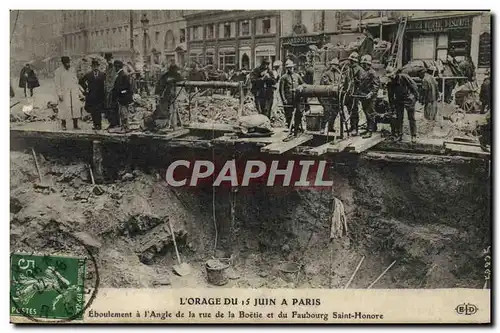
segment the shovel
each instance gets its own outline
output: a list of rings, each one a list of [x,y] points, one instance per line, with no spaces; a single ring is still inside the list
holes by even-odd
[[[178,264],[173,266],[173,268],[174,272],[180,276],[185,276],[190,274],[191,270],[191,266],[187,263],[182,263],[180,257],[177,246],[174,231],[172,227],[171,221],[170,220],[168,221],[173,242],[176,253]]]
[[[35,184],[34,185],[35,188],[46,189],[51,189],[51,186],[43,182],[41,173],[39,165],[37,159],[36,154],[33,148],[32,149],[32,154],[34,158],[35,164],[37,171],[39,179],[39,180],[40,181]]]
[[[95,184],[95,181],[92,169],[92,168],[89,164],[89,168],[92,184],[94,186],[93,188],[93,192],[94,194],[99,196],[103,194],[105,192],[100,186]]]

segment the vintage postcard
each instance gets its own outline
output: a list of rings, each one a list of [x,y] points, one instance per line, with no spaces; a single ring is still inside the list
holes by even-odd
[[[492,219],[491,122],[492,14],[486,10],[361,11],[357,10],[20,10],[10,10],[10,319],[12,323],[44,324],[61,323],[376,323],[491,323]]]

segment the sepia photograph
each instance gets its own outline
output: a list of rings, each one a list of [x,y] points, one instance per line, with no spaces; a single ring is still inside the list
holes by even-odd
[[[409,322],[490,323],[492,223],[492,13],[488,10],[131,10],[10,10],[10,318],[13,323],[43,323],[192,322],[276,323]],[[394,310],[359,305],[362,292],[375,303],[381,293]],[[417,302],[435,307],[420,316],[410,307]],[[347,300],[343,310],[334,297]],[[347,305],[356,300],[359,307]]]

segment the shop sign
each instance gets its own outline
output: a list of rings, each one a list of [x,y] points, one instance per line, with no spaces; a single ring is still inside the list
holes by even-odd
[[[471,25],[472,17],[468,16],[469,17],[455,17],[440,19],[429,20],[409,21],[405,30],[410,31],[435,32],[439,32],[456,29],[465,28],[469,28]]]
[[[307,36],[300,36],[284,37],[282,41],[283,46],[299,46],[315,44],[319,44],[323,42],[323,36],[321,35],[309,35]]]

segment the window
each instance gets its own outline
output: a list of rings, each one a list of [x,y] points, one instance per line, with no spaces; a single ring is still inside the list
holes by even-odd
[[[231,36],[231,25],[229,23],[225,23],[224,26],[224,31],[223,29],[224,33],[224,38],[230,38]]]
[[[219,69],[226,70],[234,69],[235,65],[236,55],[235,51],[231,51],[227,50],[228,51],[219,51]]]
[[[206,26],[207,31],[206,32],[206,38],[209,39],[214,39],[215,37],[214,29],[214,25],[213,24]]]
[[[485,32],[480,35],[479,42],[479,48],[478,67],[490,67],[491,59],[491,37],[490,33],[486,32]]]
[[[196,26],[192,28],[192,40],[200,40],[202,38],[201,33],[201,28],[200,26]]]
[[[160,32],[158,31],[156,31],[155,34],[155,43],[158,43],[159,41],[160,36]]]
[[[206,54],[205,65],[214,65],[215,55],[214,51],[207,51]]]
[[[185,37],[186,34],[185,29],[180,29],[179,33],[180,37],[180,43],[184,43],[186,39],[186,35]]]
[[[427,36],[423,35],[418,37],[413,38],[412,43],[412,60],[434,60],[435,50],[435,43],[436,39],[434,35]]]
[[[249,36],[250,34],[250,22],[247,20],[243,21],[242,20],[240,27],[240,36]]]
[[[265,18],[262,22],[262,33],[265,34],[269,34],[271,31],[271,20],[269,18]]]

